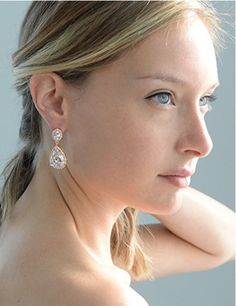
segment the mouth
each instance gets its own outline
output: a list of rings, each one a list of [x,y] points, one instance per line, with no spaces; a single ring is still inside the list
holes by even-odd
[[[180,188],[186,188],[190,185],[191,181],[191,177],[194,173],[194,170],[191,170],[184,168],[176,170],[174,170],[170,171],[170,172],[158,175],[160,177],[169,183],[170,183]]]
[[[185,176],[187,177],[182,176],[172,175],[159,175],[159,177],[160,177],[166,181],[176,186],[177,187],[182,188],[186,188],[190,185],[191,181],[191,176]]]

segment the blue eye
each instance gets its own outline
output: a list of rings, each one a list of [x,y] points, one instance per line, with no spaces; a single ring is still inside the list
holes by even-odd
[[[157,97],[157,100],[156,101],[162,105],[169,105],[169,104],[171,101],[171,94],[168,92],[158,92],[160,93],[156,93],[153,95],[148,97],[148,99],[150,99],[154,97]]]
[[[208,111],[211,111],[212,110],[212,106],[210,104],[216,100],[216,96],[212,95],[208,95],[210,96],[205,96],[200,99],[200,107],[202,107],[203,105],[203,107],[207,106],[208,107]]]
[[[157,103],[161,105],[170,105],[172,102],[172,94],[168,92],[158,92],[160,93],[156,93],[146,98],[147,99],[151,100],[155,103]],[[208,111],[211,111],[212,108],[211,103],[215,101],[216,99],[217,98],[213,95],[207,95],[201,98],[200,97],[199,103],[200,107],[204,107],[203,108],[207,107]],[[156,99],[153,98],[155,97]]]

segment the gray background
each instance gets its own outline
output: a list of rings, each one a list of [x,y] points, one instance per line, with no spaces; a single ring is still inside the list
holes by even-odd
[[[226,38],[226,48],[221,55],[221,60],[218,64],[219,76],[221,85],[216,91],[217,100],[211,113],[206,114],[207,125],[215,147],[209,156],[199,161],[197,171],[192,180],[191,186],[211,196],[234,210],[234,201],[235,197],[234,190],[235,183],[234,178],[235,163],[234,158],[235,154],[234,119],[235,110],[234,106],[235,96],[234,86],[235,82],[234,30],[232,26],[235,18],[235,1],[212,1],[216,8],[222,13],[226,13],[224,27],[228,33],[231,33],[232,39]],[[234,273],[234,263],[230,262],[220,267],[206,271],[189,273],[163,277],[155,281],[134,283],[130,285],[141,294],[149,302],[150,306],[234,306],[234,288],[235,284]],[[17,150],[18,146],[18,132],[20,124],[21,110],[21,102],[13,87],[13,78],[11,70],[11,54],[16,50],[19,30],[23,18],[30,1],[0,1],[0,38],[1,42],[0,53],[0,90],[1,94],[0,105],[0,171]],[[140,223],[155,223],[156,221],[152,216],[142,213],[140,217]]]

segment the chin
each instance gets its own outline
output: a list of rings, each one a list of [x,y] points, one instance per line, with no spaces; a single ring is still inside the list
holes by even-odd
[[[178,189],[180,190],[174,192],[170,192],[163,194],[159,195],[157,199],[155,200],[152,199],[152,201],[147,203],[144,208],[143,211],[150,214],[169,215],[177,213],[181,208],[182,206],[182,190]]]

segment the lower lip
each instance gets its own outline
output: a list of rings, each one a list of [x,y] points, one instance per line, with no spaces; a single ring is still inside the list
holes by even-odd
[[[186,188],[190,185],[191,179],[190,175],[189,177],[172,176],[161,176],[160,174],[160,178],[161,177],[174,185],[180,188]]]

